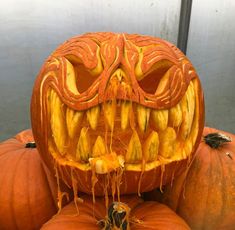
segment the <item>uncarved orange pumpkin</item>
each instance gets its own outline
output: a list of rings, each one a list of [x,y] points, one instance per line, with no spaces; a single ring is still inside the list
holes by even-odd
[[[40,154],[47,165],[51,170],[56,169],[60,178],[76,191],[80,191],[94,195],[138,193],[151,190],[169,182],[184,170],[199,143],[204,121],[204,110],[203,95],[198,76],[191,63],[183,53],[172,44],[161,39],[148,36],[126,34],[104,33],[89,33],[70,39],[57,48],[46,60],[36,80],[31,101],[31,119],[33,132]]]
[[[129,209],[124,216],[120,214],[121,212],[120,207],[115,202],[113,206],[116,206],[116,210],[119,210],[119,214],[112,212],[107,213],[107,209],[105,205],[104,199],[98,197],[94,205],[91,198],[87,196],[82,197],[83,203],[78,204],[78,212],[73,202],[63,208],[61,212],[43,225],[42,230],[98,230],[102,229],[102,224],[106,221],[106,230],[117,229],[130,230],[148,230],[152,229],[159,230],[168,230],[172,229],[177,230],[188,230],[190,229],[185,222],[185,221],[178,216],[170,209],[166,206],[162,204],[155,202],[145,202],[140,198],[134,195],[135,196],[125,196],[121,197],[121,208],[125,210],[125,207],[122,207],[127,205]],[[108,224],[113,222],[108,221],[107,217],[111,216],[111,217],[115,218],[115,214],[119,216],[118,220],[122,221],[122,218],[128,222],[130,228],[126,227],[121,228],[107,227]]]
[[[50,171],[43,165],[37,150],[34,145],[31,130],[25,130],[14,137],[0,143],[0,230],[38,230],[40,226],[53,216],[57,211],[57,186],[55,177],[51,175]]]
[[[235,135],[227,132],[222,131],[212,128],[206,127],[204,130],[202,140],[196,153],[195,158],[187,172],[175,180],[172,186],[167,186],[164,190],[163,197],[156,191],[151,192],[147,197],[154,200],[162,200],[162,202],[168,205],[187,221],[193,230],[213,230],[218,229],[231,230],[235,230]]]

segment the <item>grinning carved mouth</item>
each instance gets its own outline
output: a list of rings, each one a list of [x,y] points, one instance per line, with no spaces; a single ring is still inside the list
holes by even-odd
[[[100,174],[104,174],[119,168],[126,170],[142,171],[144,166],[145,171],[150,170],[160,165],[185,159],[191,154],[198,135],[199,127],[199,84],[197,79],[192,79],[185,94],[177,105],[168,109],[160,110],[150,108],[129,100],[111,100],[101,103],[86,110],[77,111],[72,109],[64,103],[55,90],[51,87],[47,92],[47,105],[48,123],[50,123],[50,127],[47,132],[49,150],[55,160],[60,162],[61,165],[67,165],[84,170],[90,170],[94,168],[96,173]]]

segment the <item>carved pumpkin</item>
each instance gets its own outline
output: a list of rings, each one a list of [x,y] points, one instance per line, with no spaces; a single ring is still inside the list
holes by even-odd
[[[90,33],[68,40],[52,53],[43,66],[36,80],[31,101],[31,119],[34,136],[41,155],[50,169],[56,168],[59,176],[76,191],[80,191],[95,195],[113,194],[124,194],[148,191],[162,184],[166,184],[176,175],[180,174],[185,168],[190,157],[198,145],[202,131],[204,116],[204,106],[201,86],[195,70],[189,60],[173,45],[161,39],[147,36],[109,33]]]
[[[184,221],[165,205],[155,202],[143,202],[143,200],[135,196],[120,197],[122,202],[113,202],[107,212],[103,198],[97,198],[95,205],[87,195],[83,199],[83,203],[79,204],[78,209],[78,213],[75,205],[73,202],[63,208],[61,212],[43,225],[42,230],[74,230],[76,229],[97,230],[101,229],[106,230],[118,229],[127,230],[140,230],[144,229],[167,230],[171,229],[180,230],[188,230],[190,229]]]
[[[32,133],[31,130],[26,130],[18,134],[15,138],[11,138],[1,143],[0,144],[0,229],[3,230],[15,229],[34,230],[32,229],[38,230],[40,226],[53,216],[57,211],[57,187],[56,180],[41,162],[40,157],[33,143]]]
[[[202,141],[199,146],[194,159],[189,169],[178,178],[176,178],[172,186],[166,186],[161,200],[168,205],[182,217],[185,219],[192,229],[199,230],[209,230],[220,229],[233,230],[235,226],[235,135],[230,133],[207,127],[204,129]],[[157,198],[159,201],[159,195],[157,191],[148,194],[148,198],[156,200]]]

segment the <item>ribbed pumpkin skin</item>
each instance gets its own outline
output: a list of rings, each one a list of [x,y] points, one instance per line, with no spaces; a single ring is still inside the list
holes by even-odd
[[[50,173],[41,163],[40,157],[36,148],[25,148],[25,143],[33,141],[32,133],[31,130],[25,130],[17,135],[15,138],[12,138],[0,143],[0,230],[34,230],[38,230],[42,224],[46,222],[53,215],[57,212],[57,205],[56,201],[57,193],[57,187],[55,178]]]
[[[174,210],[182,217],[183,217],[193,230],[219,230],[217,229],[231,230],[235,230],[235,135],[230,133],[206,127],[204,129],[203,136],[217,132],[224,134],[232,138],[232,142],[226,143],[217,149],[213,149],[204,142],[201,142],[195,156],[196,156],[188,172],[175,180],[172,187],[170,186],[166,187],[162,200],[166,204],[170,206]],[[158,193],[156,191],[151,193],[151,199],[159,199]],[[229,153],[232,159],[226,154]]]
[[[179,230],[188,230],[190,229],[184,221],[184,220],[179,217],[170,209],[166,206],[162,204],[155,202],[145,202],[140,198],[134,195],[127,196],[121,197],[121,201],[128,205],[131,209],[130,218],[132,217],[136,220],[140,220],[139,223],[132,221],[130,225],[131,230],[151,230],[172,230],[170,229]],[[79,215],[75,215],[77,214],[76,208],[73,202],[66,206],[62,209],[61,213],[55,216],[45,224],[43,225],[42,230],[100,230],[100,228],[97,224],[97,222],[105,218],[106,212],[105,203],[102,198],[97,198],[94,206],[92,200],[88,195],[83,197],[84,202],[78,205]]]

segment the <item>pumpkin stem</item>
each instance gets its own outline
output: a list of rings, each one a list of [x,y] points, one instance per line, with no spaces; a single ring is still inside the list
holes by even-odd
[[[25,144],[25,148],[36,148],[36,143],[34,142],[29,142]]]
[[[109,207],[106,219],[100,221],[99,224],[102,230],[128,230],[130,229],[129,224],[129,218],[130,208],[125,204],[121,202],[113,202]]]
[[[203,138],[206,144],[210,146],[212,148],[216,149],[223,145],[225,143],[230,142],[232,141],[230,137],[225,135],[221,133],[211,133],[207,135]]]

